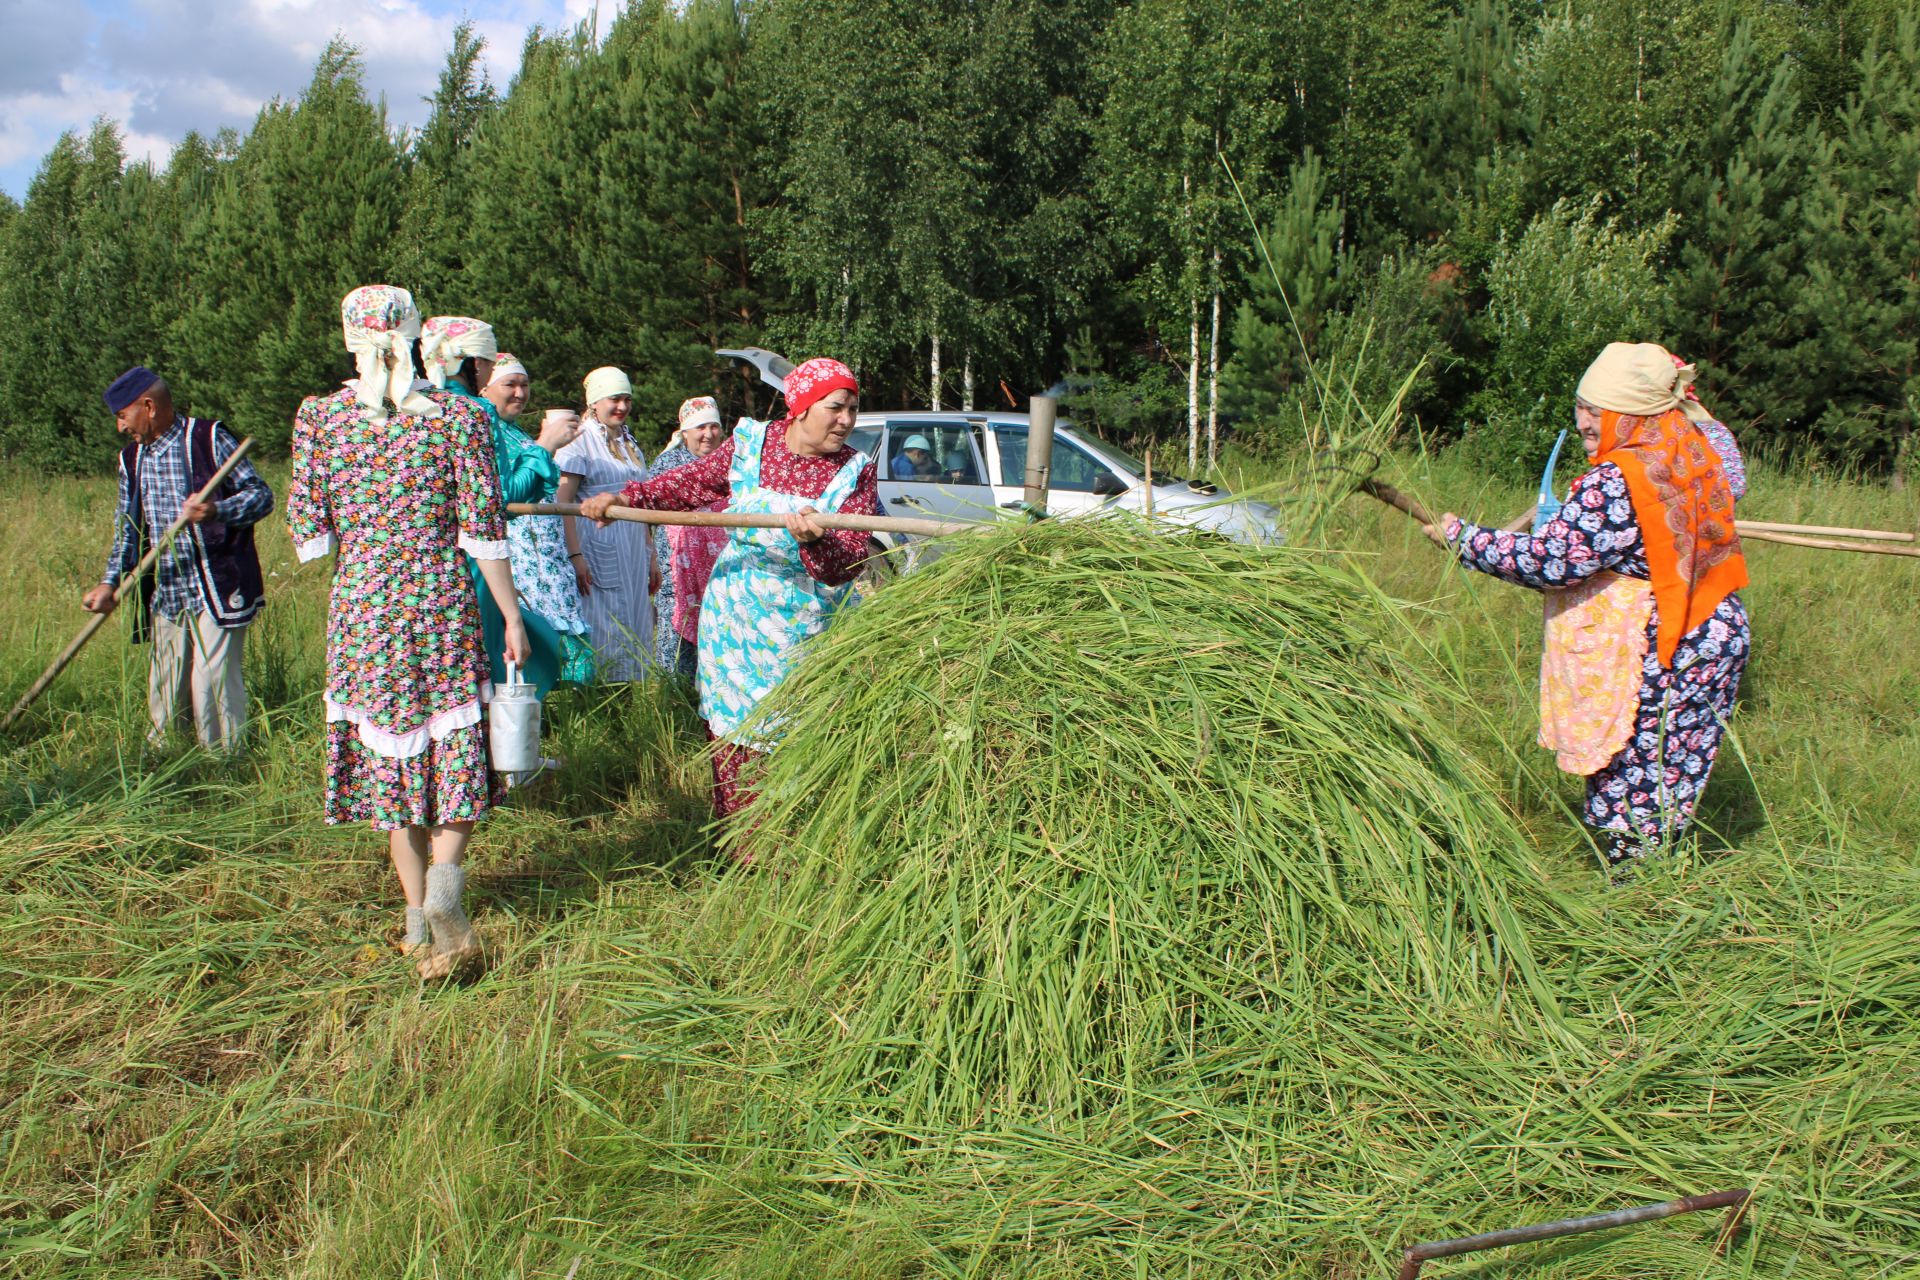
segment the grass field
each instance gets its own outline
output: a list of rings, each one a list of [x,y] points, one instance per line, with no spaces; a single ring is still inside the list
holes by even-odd
[[[1612,1024],[1576,1046],[1541,1052],[1516,1112],[1493,1117],[1471,1087],[1408,1133],[1381,1133],[1363,1108],[1339,1117],[1344,1150],[1295,1150],[1275,1134],[1271,1188],[1209,1184],[1195,1166],[1160,1166],[1125,1135],[1006,1126],[985,1137],[911,1135],[919,1160],[830,1160],[789,1046],[730,980],[730,946],[765,884],[712,860],[697,720],[682,699],[661,688],[562,694],[548,710],[566,773],[514,798],[476,837],[471,886],[495,965],[469,988],[425,990],[378,942],[398,903],[380,837],[319,822],[325,567],[297,568],[277,517],[263,528],[272,603],[247,642],[254,742],[237,763],[144,750],[144,658],[112,624],[0,750],[0,1019],[0,1274],[12,1276],[612,1277],[1382,1276],[1404,1243],[1745,1183],[1761,1190],[1752,1230],[1715,1260],[1712,1223],[1687,1218],[1584,1241],[1429,1266],[1432,1276],[1920,1276],[1920,648],[1913,641],[1920,561],[1750,545],[1755,648],[1734,733],[1703,807],[1698,859],[1607,891],[1573,819],[1579,788],[1532,745],[1540,604],[1529,594],[1455,573],[1399,514],[1353,498],[1334,534],[1406,608],[1405,653],[1466,693],[1459,731],[1495,778],[1562,889],[1622,940]],[[13,474],[0,545],[0,671],[9,703],[84,620],[76,601],[104,556],[113,486]],[[1911,530],[1920,508],[1900,494],[1761,471],[1743,516]],[[1406,463],[1390,474],[1439,508],[1504,521],[1526,501],[1449,466]],[[1289,1220],[1294,1198],[1313,1205],[1310,1230]]]

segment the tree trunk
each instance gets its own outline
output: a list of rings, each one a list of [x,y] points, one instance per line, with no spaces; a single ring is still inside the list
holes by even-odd
[[[1200,316],[1198,298],[1194,297],[1190,299],[1190,337],[1188,379],[1189,437],[1188,448],[1188,466],[1190,472],[1198,472],[1200,423],[1199,404]]]
[[[1218,466],[1218,415],[1220,359],[1219,348],[1221,309],[1221,292],[1218,286],[1218,271],[1220,263],[1220,251],[1216,245],[1214,259],[1216,278],[1211,300],[1211,326],[1208,369],[1207,456],[1207,468],[1210,475]]]
[[[937,412],[942,408],[941,399],[941,352],[939,335],[936,330],[931,336],[930,357],[930,409]]]
[[[970,412],[975,408],[974,375],[972,357],[970,349],[963,358],[962,389],[963,401],[962,410]]]

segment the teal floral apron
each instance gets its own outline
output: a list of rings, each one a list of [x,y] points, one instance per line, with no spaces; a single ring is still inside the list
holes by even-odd
[[[826,629],[834,613],[852,599],[851,586],[829,587],[813,579],[802,562],[798,539],[785,529],[734,529],[717,561],[700,611],[698,688],[703,712],[715,737],[755,750],[768,751],[778,739],[778,727],[761,722],[744,732],[764,699],[780,682],[800,655],[802,643]],[[729,479],[731,512],[789,514],[810,506],[822,512],[835,512],[853,491],[870,458],[856,451],[817,498],[800,497],[761,486],[760,475],[767,424],[747,421],[736,429]]]

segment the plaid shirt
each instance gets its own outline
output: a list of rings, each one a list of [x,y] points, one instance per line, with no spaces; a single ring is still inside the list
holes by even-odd
[[[154,544],[179,515],[191,492],[186,455],[187,417],[176,414],[173,425],[159,438],[139,451],[137,468],[140,485],[139,505],[149,544]],[[185,529],[156,561],[156,584],[151,606],[159,616],[170,619],[206,610],[193,568],[191,536]],[[273,493],[246,458],[241,460],[225,481],[232,494],[213,503],[216,521],[242,527],[258,522],[273,510]],[[116,536],[102,582],[113,587],[138,563],[140,537],[133,520],[132,476],[123,467],[119,476]],[[239,443],[222,425],[214,430],[214,466],[224,465]]]

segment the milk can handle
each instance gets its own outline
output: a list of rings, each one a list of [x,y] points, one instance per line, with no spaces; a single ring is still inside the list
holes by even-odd
[[[520,678],[521,667],[516,663],[508,660],[505,664],[506,670],[506,684],[510,686],[524,683]]]

